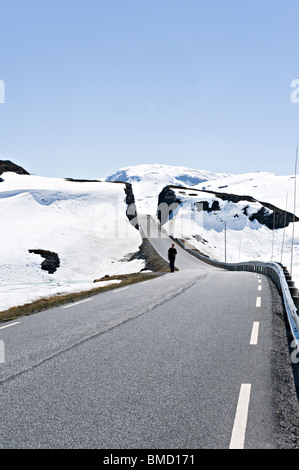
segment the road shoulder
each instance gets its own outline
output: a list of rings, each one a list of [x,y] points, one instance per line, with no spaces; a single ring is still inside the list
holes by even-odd
[[[278,449],[299,449],[299,404],[297,395],[299,388],[299,363],[295,364],[290,360],[295,349],[291,348],[292,338],[286,315],[283,310],[282,300],[277,291],[273,283],[269,280],[272,295],[273,329],[272,356],[273,397],[276,419],[276,428],[275,433]]]

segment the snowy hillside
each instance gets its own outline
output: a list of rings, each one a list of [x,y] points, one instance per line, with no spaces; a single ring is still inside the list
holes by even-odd
[[[294,192],[294,176],[277,176],[271,173],[251,173],[231,176],[193,186],[189,190],[171,188],[182,204],[174,211],[171,220],[164,225],[164,229],[173,236],[186,240],[199,251],[213,259],[230,262],[237,262],[250,260],[271,261],[281,262],[290,269],[291,265],[291,253],[293,226],[294,224],[294,245],[292,274],[297,286],[299,286],[299,222],[293,224]],[[284,214],[286,209],[287,193],[288,199],[286,227],[284,229]],[[276,211],[269,209],[267,202],[277,207]],[[299,211],[298,200],[295,208],[298,217]],[[229,200],[231,194],[241,196]],[[273,230],[273,223],[277,228]],[[221,193],[227,196],[220,197]]]
[[[138,251],[141,241],[140,233],[130,223],[126,215],[127,206],[126,202],[125,185],[102,182],[78,182],[55,178],[45,178],[8,172],[1,175],[0,190],[0,216],[1,220],[0,247],[1,270],[0,275],[0,312],[14,305],[22,304],[44,296],[86,290],[94,287],[93,280],[106,275],[138,272],[144,268],[144,263],[141,259],[128,262],[122,261],[127,255]],[[40,268],[44,260],[40,255],[28,250],[44,250],[58,254],[60,265],[52,275]]]
[[[203,183],[196,185],[196,189],[203,189],[223,192],[227,192],[232,194],[245,195],[251,196],[260,201],[269,202],[282,209],[285,210],[287,202],[287,210],[293,211],[294,207],[294,175],[284,176],[278,176],[273,173],[267,172],[255,172],[229,176],[226,178],[211,181],[207,184]],[[299,198],[296,198],[297,202],[296,213],[299,214]]]
[[[165,186],[171,184],[179,186],[190,186],[197,185],[204,182],[210,181],[228,176],[224,174],[217,174],[207,171],[193,169],[181,166],[173,166],[154,164],[143,164],[143,165],[129,166],[121,169],[113,175],[107,177],[107,181],[124,181],[132,183],[138,213],[143,214],[156,214],[158,195]]]

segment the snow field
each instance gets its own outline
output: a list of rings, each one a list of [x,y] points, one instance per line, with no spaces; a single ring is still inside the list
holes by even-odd
[[[124,185],[104,182],[94,183],[78,183],[55,179],[9,173],[3,173],[4,182],[0,183],[0,214],[1,222],[0,245],[1,268],[0,275],[0,312],[12,306],[29,302],[47,294],[52,295],[60,293],[73,292],[93,288],[93,280],[108,275],[138,272],[144,268],[143,260],[123,261],[126,257],[138,250],[141,243],[140,233],[129,222],[126,212]],[[57,253],[60,259],[60,266],[53,275],[41,270],[42,257],[33,253],[29,253],[28,249],[42,249]]]

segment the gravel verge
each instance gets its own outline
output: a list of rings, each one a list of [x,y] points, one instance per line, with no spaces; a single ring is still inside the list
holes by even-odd
[[[287,316],[284,310],[282,299],[273,283],[269,278],[269,282],[272,293],[273,325],[272,348],[272,367],[273,389],[273,397],[276,414],[276,426],[275,435],[278,449],[299,449],[299,403],[298,399],[299,385],[299,364],[291,359],[299,356],[291,345],[293,339],[289,325]]]

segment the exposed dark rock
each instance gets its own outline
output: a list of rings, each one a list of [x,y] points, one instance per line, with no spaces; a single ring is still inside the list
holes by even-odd
[[[139,230],[138,219],[137,211],[135,201],[134,192],[133,194],[132,184],[124,181],[116,180],[118,181],[113,181],[109,179],[106,181],[115,184],[122,184],[126,185],[124,190],[126,195],[126,197],[125,201],[127,205],[127,209],[126,214],[131,224],[138,230]]]
[[[37,249],[39,250],[28,250],[30,254],[31,253],[37,254],[42,256],[42,257],[46,259],[42,262],[41,267],[42,270],[48,271],[49,274],[53,274],[57,269],[60,265],[60,263],[59,256],[54,252],[43,250]]]
[[[215,200],[213,200],[211,207],[208,201],[204,201],[199,203],[195,203],[195,207],[196,206],[198,210],[202,210],[208,212],[220,211],[220,208],[219,201]]]
[[[247,204],[243,209],[243,211],[244,215],[248,216],[248,211],[249,207]]]
[[[133,184],[125,182],[125,189],[126,199],[127,209],[126,214],[131,224],[137,229],[139,229],[137,213],[134,194],[133,192],[132,185]]]
[[[181,200],[177,197],[175,192],[172,188],[172,186],[166,186],[159,195],[158,201],[158,205],[157,216],[161,224],[164,225],[172,216],[173,211],[181,204]]]
[[[101,182],[101,180],[97,180],[81,179],[65,178],[63,178],[67,181],[72,182]]]
[[[0,175],[5,172],[13,172],[19,174],[25,175],[29,175],[29,174],[26,170],[19,166],[8,160],[0,160]],[[0,180],[1,182],[1,178]]]
[[[257,220],[260,224],[266,225],[268,228],[273,229],[273,224],[276,228],[283,228],[283,224],[282,227],[278,226],[275,226],[276,224],[276,217],[274,220],[274,215],[273,213],[269,213],[267,209],[264,208],[266,207],[261,207],[261,209],[256,213],[252,214],[249,218],[250,222],[251,221]]]

